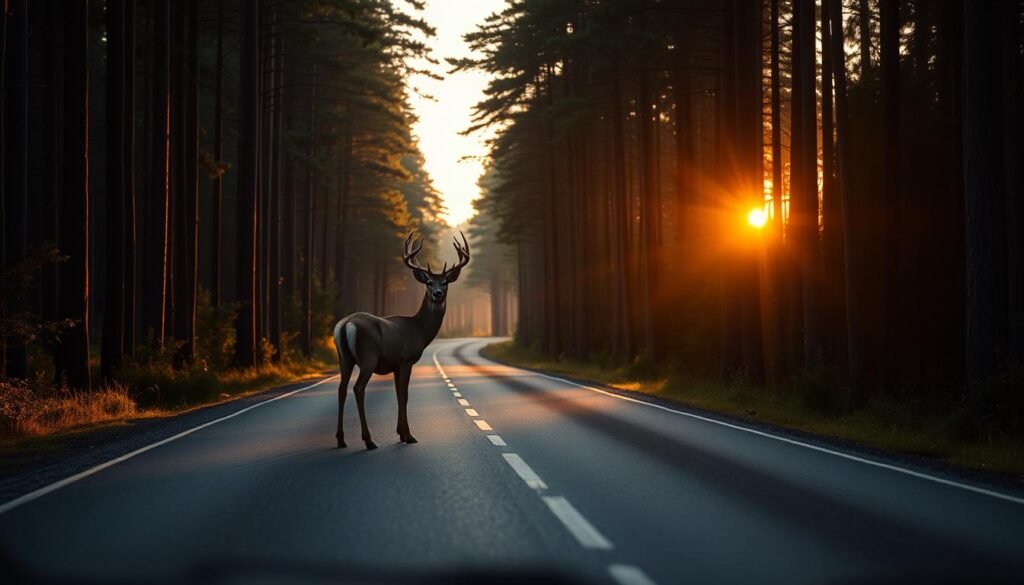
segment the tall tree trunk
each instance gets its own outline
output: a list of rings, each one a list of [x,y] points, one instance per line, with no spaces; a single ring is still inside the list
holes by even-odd
[[[826,0],[830,3],[831,32],[829,49],[833,59],[833,74],[835,82],[836,112],[836,128],[838,159],[837,167],[840,186],[845,273],[845,282],[848,379],[848,403],[854,407],[862,405],[869,393],[870,381],[866,358],[867,342],[864,323],[867,312],[860,293],[863,276],[862,260],[863,254],[857,247],[854,235],[856,226],[852,221],[854,210],[851,196],[854,192],[854,176],[851,170],[851,140],[850,116],[847,94],[842,8],[842,0]]]
[[[280,363],[284,353],[282,345],[281,280],[281,201],[282,197],[281,166],[281,131],[283,84],[283,38],[276,24],[272,22],[271,31],[273,40],[272,85],[269,97],[271,105],[272,140],[270,146],[271,205],[269,222],[270,236],[270,256],[269,327],[270,342],[274,349],[273,360]]]
[[[618,277],[614,280],[616,305],[613,309],[616,316],[617,330],[613,337],[617,341],[613,345],[613,352],[617,347],[621,352],[621,356],[627,360],[632,359],[636,352],[636,347],[634,342],[632,313],[633,307],[631,285],[629,275],[629,251],[628,226],[631,221],[628,188],[620,79],[620,74],[617,70],[613,75],[612,92],[612,112],[613,176],[611,214],[613,241],[613,255]]]
[[[891,391],[901,384],[900,371],[904,364],[906,355],[902,330],[904,320],[902,268],[903,242],[903,198],[900,193],[900,62],[899,9],[898,0],[881,0],[880,28],[881,32],[881,66],[884,137],[883,143],[884,159],[883,195],[885,215],[884,254],[884,303],[883,307],[884,339],[882,350],[883,375],[882,382],[884,387]]]
[[[75,389],[91,389],[89,364],[89,256],[90,242],[89,219],[89,63],[88,59],[89,37],[88,0],[65,2],[62,16],[64,21],[64,146],[63,186],[60,210],[60,246],[69,259],[61,265],[59,317],[74,322],[62,334],[59,347],[57,377],[65,379],[68,386]]]
[[[29,85],[28,70],[29,50],[29,4],[27,0],[18,0],[11,6],[5,5],[7,22],[3,50],[5,54],[0,72],[7,77],[0,92],[6,94],[1,112],[5,119],[3,123],[3,166],[0,170],[0,179],[3,183],[3,195],[0,201],[3,207],[3,259],[5,268],[10,268],[26,258],[28,218],[28,160],[29,140],[28,131]],[[23,378],[27,377],[26,350],[24,341],[15,337],[0,340],[5,350],[0,357],[0,377]],[[21,306],[6,306],[3,310],[16,312],[26,309]]]
[[[821,8],[822,54],[821,98],[822,102],[822,163],[823,269],[822,273],[825,290],[823,301],[826,311],[825,327],[828,333],[824,341],[826,355],[832,364],[841,356],[845,336],[845,317],[842,310],[845,301],[843,293],[842,222],[840,196],[837,181],[833,115],[833,66],[834,58],[831,51],[831,0],[823,0]]]
[[[125,32],[126,7],[124,0],[108,0],[106,15],[107,55],[106,89],[106,201],[105,249],[106,255],[104,303],[101,361],[101,377],[109,382],[122,363],[124,340],[124,292],[125,188],[125,144],[125,98],[124,91],[126,51]]]
[[[212,189],[212,250],[211,301],[215,307],[220,307],[222,300],[222,243],[223,221],[222,217],[223,207],[223,174],[219,168],[215,171]],[[223,92],[224,56],[225,0],[218,0],[216,53],[213,131],[213,158],[216,165],[221,165],[223,157]]]
[[[658,318],[659,272],[661,266],[660,247],[660,230],[661,210],[658,175],[658,154],[655,143],[657,109],[650,95],[650,81],[646,73],[641,72],[638,85],[639,133],[639,150],[641,169],[641,187],[642,233],[640,254],[642,274],[641,273],[643,295],[640,316],[642,320],[643,344],[642,351],[652,356],[661,356],[656,324]]]
[[[859,22],[860,71],[862,81],[865,80],[871,75],[872,68],[871,47],[871,13],[869,0],[859,0],[858,6]]]
[[[236,322],[236,341],[235,364],[240,367],[250,367],[256,365],[256,251],[257,247],[256,232],[257,219],[256,208],[258,161],[258,118],[260,113],[259,78],[260,71],[259,54],[260,33],[259,22],[259,4],[252,2],[243,2],[241,10],[240,85],[238,160],[237,227],[238,264],[237,269],[237,296],[239,303],[239,310]]]
[[[1021,144],[1021,135],[1024,131],[1024,112],[1022,106],[1024,99],[1024,55],[1022,51],[1024,40],[1024,24],[1021,17],[1024,12],[1024,2],[1018,1],[1004,4],[1003,31],[1004,55],[1012,55],[1003,64],[1004,102],[1007,106],[1007,120],[1003,127],[1003,139],[1005,152],[1007,216],[1008,227],[1007,258],[1009,289],[1009,347],[1008,362],[1012,368],[1024,369],[1024,149]]]
[[[350,128],[350,122],[343,123],[342,137],[341,158],[339,170],[341,184],[339,192],[338,219],[336,241],[336,271],[335,278],[338,288],[338,307],[339,313],[347,310],[349,297],[348,292],[351,287],[348,281],[348,264],[347,254],[348,246],[347,233],[351,211],[352,173],[353,139]]]
[[[63,20],[61,16],[63,4],[60,0],[50,0],[45,3],[44,28],[45,42],[45,81],[47,88],[45,95],[44,112],[49,122],[47,130],[41,137],[44,142],[42,159],[53,169],[63,169],[63,83],[64,79],[62,31]],[[41,195],[40,211],[43,215],[41,234],[42,240],[56,244],[59,239],[59,220],[62,197],[62,172],[45,173],[46,179]],[[52,263],[43,268],[40,285],[42,301],[41,317],[49,322],[58,319],[60,264]]]
[[[193,361],[195,356],[195,328],[198,275],[197,269],[198,231],[198,54],[197,36],[198,14],[197,0],[189,0],[185,8],[175,14],[177,31],[176,41],[181,61],[178,67],[177,97],[172,95],[180,106],[172,133],[172,143],[177,143],[173,153],[179,157],[174,176],[180,183],[175,189],[172,183],[176,205],[173,217],[175,247],[174,252],[175,291],[174,320],[175,339],[181,344],[175,358],[176,365],[180,366]],[[175,140],[174,129],[179,132]]]
[[[1000,43],[992,41],[1000,36],[1000,3],[965,1],[964,6],[964,71],[963,142],[966,215],[967,324],[966,367],[969,392],[976,398],[993,377],[1004,370],[1007,348],[1007,284],[1004,164],[1001,140],[1004,108],[1001,78],[1002,51]]]
[[[313,82],[310,91],[309,116],[309,131],[307,183],[306,187],[304,232],[305,244],[305,257],[303,265],[303,276],[301,306],[301,333],[303,354],[308,357],[312,355],[312,286],[313,268],[314,226],[315,177],[313,163],[316,153],[315,145],[316,127],[316,98],[317,72],[314,64],[312,78]]]
[[[143,275],[145,292],[142,296],[143,332],[151,337],[155,348],[162,348],[166,331],[170,268],[169,260],[171,192],[170,187],[170,131],[172,103],[170,93],[170,0],[155,0],[153,12],[153,39],[151,97],[151,138],[149,168],[149,195],[146,207],[146,218]]]
[[[123,353],[129,357],[133,355],[136,343],[136,312],[137,250],[137,204],[135,184],[135,118],[136,76],[135,72],[136,28],[135,24],[136,4],[135,0],[125,0],[125,26],[124,30],[125,50],[123,100],[124,108],[124,136],[123,140],[124,160],[124,176],[123,180],[124,202],[124,284]]]
[[[785,220],[783,203],[784,189],[783,167],[784,151],[782,136],[783,121],[782,113],[781,56],[781,24],[779,0],[771,0],[770,13],[770,56],[772,151],[772,235],[774,245],[768,254],[770,296],[773,309],[770,313],[772,328],[772,382],[777,385],[788,372],[787,329],[789,302],[787,297],[788,275],[789,268],[784,239]]]

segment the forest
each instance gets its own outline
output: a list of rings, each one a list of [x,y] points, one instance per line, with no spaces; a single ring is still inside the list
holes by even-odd
[[[399,261],[403,238],[411,230],[435,239],[443,228],[443,205],[426,172],[412,130],[406,78],[433,61],[424,43],[433,30],[417,16],[418,2],[400,8],[385,0],[184,0],[5,0],[2,30],[2,147],[3,277],[0,291],[4,426],[18,426],[34,400],[114,389],[148,404],[182,406],[218,397],[218,373],[270,371],[289,363],[280,375],[294,374],[319,351],[330,359],[329,331],[339,316],[359,308],[381,313],[419,304],[419,291],[402,285],[407,276]]]
[[[476,111],[476,126],[498,128],[477,221],[493,225],[519,281],[517,344],[551,360],[631,364],[642,372],[667,365],[696,378],[786,393],[800,387],[825,409],[851,413],[881,398],[909,406],[903,418],[925,411],[956,412],[973,433],[1019,437],[1024,429],[1024,196],[1021,104],[1024,3],[920,0],[621,0],[617,1],[523,0],[511,3],[467,37],[478,56],[456,62],[457,67],[488,72],[494,77]]]
[[[401,241],[413,230],[441,243],[451,231],[412,130],[409,76],[476,71],[491,79],[467,134],[494,131],[475,215],[466,227],[476,252],[467,287],[456,291],[444,333],[513,335],[517,347],[554,360],[684,372],[691,378],[785,394],[798,388],[828,411],[855,412],[883,398],[924,411],[955,412],[973,433],[1024,435],[1024,207],[1021,146],[1024,1],[910,0],[513,0],[464,37],[472,56],[440,60],[428,49],[432,26],[419,16],[424,3],[381,0],[5,0],[2,27],[2,270],[0,330],[5,425],[18,425],[19,404],[42,397],[115,388],[144,403],[187,404],[215,398],[225,377],[332,358],[328,339],[333,321],[348,312],[411,313],[421,293],[399,264]]]

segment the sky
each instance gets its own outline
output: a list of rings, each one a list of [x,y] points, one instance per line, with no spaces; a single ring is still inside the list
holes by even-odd
[[[490,134],[479,132],[466,137],[459,134],[471,125],[472,107],[482,99],[488,76],[478,72],[464,72],[450,74],[445,58],[469,56],[470,52],[461,35],[470,32],[490,14],[503,8],[505,0],[428,0],[422,17],[436,29],[436,36],[428,40],[434,58],[441,62],[435,71],[445,78],[439,81],[423,76],[415,76],[410,79],[410,103],[419,119],[413,128],[426,161],[425,165],[448,210],[444,218],[450,225],[458,225],[473,215],[472,201],[479,196],[477,181],[483,169],[484,158],[488,150],[485,143]],[[432,96],[433,100],[422,97],[416,93]]]

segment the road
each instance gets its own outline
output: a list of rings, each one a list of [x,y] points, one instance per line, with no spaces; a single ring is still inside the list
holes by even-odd
[[[348,449],[334,449],[337,378],[247,409],[0,509],[0,549],[29,571],[60,580],[187,582],[205,578],[212,582],[275,581],[287,574],[299,582],[339,582],[339,578],[442,576],[453,570],[499,571],[510,582],[560,575],[570,581],[637,585],[687,583],[815,583],[1012,580],[1024,577],[1024,498],[933,472],[613,395],[565,381],[496,364],[478,355],[487,339],[436,340],[413,371],[409,414],[418,445],[397,444],[395,397],[390,377],[374,377],[367,394],[367,411],[379,450],[363,451],[352,397],[345,414]]]

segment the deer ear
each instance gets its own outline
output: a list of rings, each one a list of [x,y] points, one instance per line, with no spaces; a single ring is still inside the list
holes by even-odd
[[[414,269],[413,272],[415,279],[419,282],[423,284],[430,284],[430,279],[426,272],[422,270],[418,269]]]
[[[445,273],[446,282],[451,283],[456,281],[460,277],[461,268],[455,268]]]

